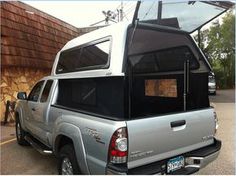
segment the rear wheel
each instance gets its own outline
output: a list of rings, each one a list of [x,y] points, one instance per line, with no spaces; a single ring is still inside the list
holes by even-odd
[[[25,140],[26,132],[22,129],[19,118],[17,116],[16,121],[15,127],[16,129],[16,135],[18,144],[23,146],[27,146],[30,144]]]
[[[63,146],[60,151],[59,154],[58,167],[58,171],[60,175],[77,175],[82,173],[80,172],[76,157],[73,145],[72,144],[68,144],[64,146]]]

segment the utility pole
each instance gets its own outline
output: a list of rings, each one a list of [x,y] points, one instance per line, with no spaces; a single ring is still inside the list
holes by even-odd
[[[158,1],[158,13],[157,20],[161,20],[162,16],[162,1]]]
[[[117,9],[117,19],[118,17],[117,21],[120,22],[120,11],[121,10]]]
[[[120,13],[120,21],[123,21],[124,14],[123,13],[123,7],[124,9],[123,5],[123,1],[121,1],[121,6],[120,11],[119,15]]]

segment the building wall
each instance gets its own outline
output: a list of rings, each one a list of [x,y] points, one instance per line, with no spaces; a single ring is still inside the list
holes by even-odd
[[[54,60],[55,55],[62,46],[69,40],[79,35],[79,30],[76,28],[62,21],[44,13],[21,2],[1,2],[1,38],[2,62],[2,66],[20,66],[25,67],[44,68],[50,69]]]
[[[4,119],[5,108],[7,99],[8,100],[13,101],[15,101],[17,96],[17,92],[22,91],[23,91],[27,92],[27,96],[28,95],[31,89],[38,80],[45,76],[49,74],[49,71],[47,70],[31,68],[30,68],[10,67],[12,68],[2,68],[1,71],[1,95],[0,100],[1,100],[0,104],[0,108],[2,120]]]
[[[21,2],[1,2],[1,82],[0,86],[1,96],[0,120],[4,119],[6,100],[15,101],[16,99],[17,92],[21,91],[25,91],[28,93],[34,84],[43,77],[50,74],[56,53],[62,48],[65,43],[73,38],[82,34],[79,29],[34,8]]]

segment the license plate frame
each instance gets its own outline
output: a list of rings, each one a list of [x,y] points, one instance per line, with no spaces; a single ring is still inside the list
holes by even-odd
[[[168,174],[180,169],[184,167],[185,165],[185,160],[183,156],[178,156],[174,158],[172,158],[168,160],[166,165],[167,171]]]

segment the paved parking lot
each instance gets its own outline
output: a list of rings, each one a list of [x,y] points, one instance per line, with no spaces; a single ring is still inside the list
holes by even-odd
[[[221,152],[218,158],[214,162],[210,164],[205,168],[201,170],[198,174],[211,175],[217,175],[215,174],[224,175],[235,175],[235,105],[234,101],[235,97],[234,90],[226,90],[222,91],[218,91],[216,96],[210,96],[211,100],[214,104],[219,119],[219,123],[220,125],[217,134],[217,138],[219,138],[222,142],[222,147]]]
[[[1,130],[1,174],[48,174],[57,174],[56,163],[56,158],[52,156],[44,156],[40,154],[31,147],[22,147],[17,144],[14,138],[14,127],[2,127]],[[211,100],[215,107],[217,112],[220,124],[217,135],[218,138],[221,139],[223,144],[221,152],[217,160],[210,164],[199,172],[196,174],[213,175],[235,175],[235,157],[234,153],[235,149],[234,143],[235,125],[235,117],[234,90],[225,90],[223,91],[218,91],[216,96],[210,96]]]

